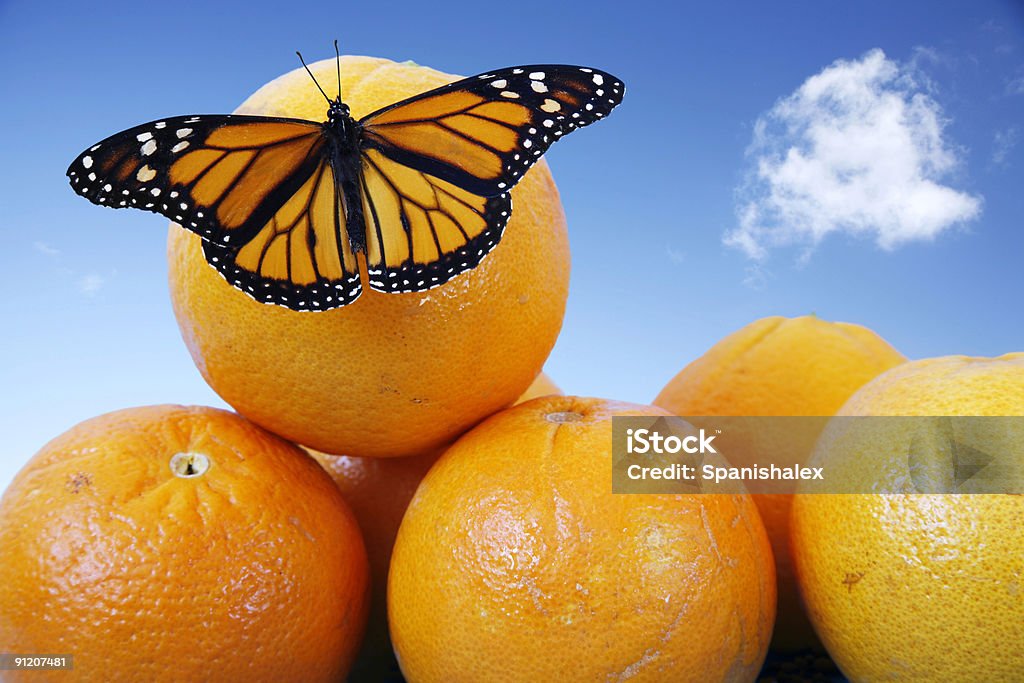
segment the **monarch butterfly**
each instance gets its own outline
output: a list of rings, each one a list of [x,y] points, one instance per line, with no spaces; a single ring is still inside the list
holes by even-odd
[[[489,71],[392,104],[356,121],[341,98],[340,54],[338,58],[338,96],[331,101],[299,54],[299,59],[328,103],[327,122],[245,115],[193,115],[161,119],[120,132],[83,151],[66,170],[74,191],[100,206],[137,208],[160,213],[202,237],[205,258],[230,283],[258,301],[298,310],[325,310],[351,304],[362,292],[358,255],[364,259],[370,288],[384,292],[417,292],[436,287],[478,264],[498,244],[513,208],[509,191],[552,143],[569,132],[605,117],[623,99],[622,81],[599,69],[564,65],[527,65]]]

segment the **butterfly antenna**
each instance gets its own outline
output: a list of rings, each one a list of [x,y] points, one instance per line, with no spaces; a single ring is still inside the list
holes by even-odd
[[[338,96],[339,102],[341,99],[341,87],[340,64],[340,54],[338,46],[338,42],[335,38],[334,42],[334,46],[336,51],[336,64],[337,68],[338,88]]]
[[[331,104],[331,100],[326,94],[306,64],[300,52],[296,51],[297,56],[299,57],[300,61],[305,69],[312,79],[314,83],[319,90],[325,98],[329,104]]]

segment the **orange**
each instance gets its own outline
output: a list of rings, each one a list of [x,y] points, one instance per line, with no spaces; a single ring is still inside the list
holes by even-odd
[[[17,475],[0,502],[0,642],[5,653],[72,653],[74,671],[22,674],[24,680],[137,681],[225,680],[335,681],[346,675],[361,640],[367,611],[368,562],[355,519],[337,489],[316,462],[297,448],[234,414],[210,408],[157,406],[117,411],[83,422],[45,445]],[[3,680],[19,678],[8,670]]]
[[[512,191],[515,208],[502,240],[478,267],[431,291],[411,294],[387,294],[369,290],[367,281],[361,298],[346,307],[324,312],[300,312],[258,303],[230,285],[204,261],[198,236],[171,225],[168,241],[171,298],[182,335],[199,370],[212,388],[241,414],[276,433],[320,451],[358,456],[412,455],[440,448],[483,418],[515,402],[539,372],[560,330],[567,296],[569,260],[566,226],[558,192],[543,160]],[[420,66],[366,57],[342,57],[343,96],[356,117],[457,78]],[[327,105],[305,71],[299,68],[262,87],[237,110],[242,113],[324,120]],[[334,59],[310,65],[325,89],[337,81]]]
[[[546,374],[542,372],[537,376],[533,382],[521,396],[517,399],[516,404],[522,403],[531,399],[551,395],[562,395],[564,393],[556,383]]]
[[[724,338],[698,359],[689,364],[664,387],[653,403],[679,416],[832,416],[853,392],[880,373],[907,360],[872,330],[855,324],[825,321],[815,316],[791,318],[777,316],[760,319]],[[779,578],[779,604],[773,648],[787,652],[816,646],[815,637],[800,603],[788,549],[788,530],[791,495],[763,494],[754,496],[771,541]],[[791,446],[790,452],[809,454],[812,440]],[[757,462],[757,448],[745,455]],[[737,459],[736,452],[725,455]],[[759,454],[762,462],[769,456]],[[782,463],[777,452],[775,461]]]
[[[1020,530],[1024,515],[1024,496],[1000,494],[814,494],[794,497],[792,545],[799,581],[813,623],[836,663],[852,681],[1019,681],[1024,667],[1024,539]],[[993,358],[946,357],[910,362],[885,373],[862,388],[838,411],[841,416],[870,415],[934,416],[939,415],[1024,415],[1024,352]],[[816,465],[845,463],[877,474],[889,452],[907,452],[892,441],[854,453],[816,451]],[[1001,454],[1019,464],[1020,443]]]
[[[405,678],[413,682],[607,680],[656,681],[754,681],[766,652],[774,617],[775,580],[768,541],[749,495],[628,495],[611,493],[611,419],[613,415],[665,415],[662,409],[599,399],[555,396],[535,399],[494,415],[459,439],[432,467],[409,505],[394,547],[388,586],[388,605],[393,643]]]
[[[388,632],[386,598],[387,577],[393,545],[404,513],[421,480],[444,450],[423,455],[389,458],[364,458],[328,455],[315,451],[309,451],[334,479],[355,514],[365,541],[371,570],[371,607],[365,638],[352,670],[352,680],[383,681],[398,674]],[[517,403],[536,396],[562,393],[556,384],[542,372]]]

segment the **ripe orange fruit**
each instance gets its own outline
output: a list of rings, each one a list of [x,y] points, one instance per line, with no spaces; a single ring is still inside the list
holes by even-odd
[[[1019,681],[1024,667],[1024,541],[1020,531],[1024,516],[1024,496],[1003,494],[865,494],[797,495],[793,506],[792,545],[799,582],[812,620],[833,659],[851,680],[978,681]],[[1024,352],[993,358],[946,357],[910,362],[885,373],[862,388],[841,409],[838,415],[1024,415]],[[862,467],[875,476],[882,471],[879,459],[900,448],[890,439],[879,448],[852,453],[815,452],[816,465],[828,465],[841,459],[851,467]],[[1017,460],[1021,451],[1019,447],[997,454]]]
[[[542,372],[535,378],[533,382],[519,398],[516,402],[516,405],[539,397],[551,395],[563,395],[564,393],[556,383],[546,374]]]
[[[369,560],[371,581],[371,608],[365,638],[352,669],[351,680],[382,681],[398,676],[398,671],[388,631],[386,596],[387,577],[394,543],[403,515],[419,484],[431,466],[444,453],[442,449],[425,455],[389,458],[365,458],[330,455],[311,450],[311,454],[333,478],[354,512],[365,542]],[[523,402],[531,397],[563,393],[546,374],[541,373],[517,403]]]
[[[369,560],[371,597],[365,637],[352,668],[352,681],[386,681],[397,677],[398,672],[388,632],[386,597],[387,576],[395,537],[407,506],[423,477],[442,453],[444,449],[422,455],[390,458],[364,458],[328,455],[314,451],[309,451],[331,476],[354,512],[364,539]]]
[[[823,321],[815,316],[792,318],[777,316],[760,319],[723,339],[698,359],[689,364],[664,387],[653,403],[678,416],[832,416],[861,385],[906,359],[873,331],[856,324]],[[773,648],[790,652],[816,646],[816,638],[801,606],[789,554],[788,530],[791,495],[763,494],[753,496],[770,538],[777,568],[779,600]],[[790,446],[789,453],[810,455],[814,435],[802,434],[807,440]],[[748,454],[726,453],[730,459],[745,457],[762,463],[773,455],[760,453],[755,445]],[[777,452],[775,462],[783,456]]]
[[[258,303],[230,285],[204,261],[198,236],[172,225],[168,241],[171,301],[184,339],[199,370],[213,389],[240,413],[277,434],[321,451],[360,456],[410,455],[440,448],[477,422],[514,402],[539,372],[560,331],[567,294],[569,255],[565,221],[558,192],[543,160],[513,189],[514,211],[501,242],[478,267],[428,292],[398,295],[375,292],[364,282],[364,294],[353,304],[328,312],[306,313]],[[342,57],[343,95],[356,118],[396,101],[446,83],[457,78],[421,66],[365,57]],[[238,109],[238,113],[324,119],[327,104],[304,70],[298,69],[263,86]],[[334,59],[310,65],[322,84],[336,82]]]
[[[158,406],[117,411],[83,422],[45,445],[18,474],[0,501],[0,642],[5,653],[72,653],[75,681],[277,680],[284,681],[336,681],[346,675],[362,637],[367,607],[368,562],[354,517],[330,478],[303,451],[232,413],[209,408]]]
[[[388,587],[388,604],[392,638],[403,673],[409,681],[556,681],[570,675],[573,680],[700,681],[752,681],[766,654],[774,613],[775,581],[769,546],[753,503],[746,494],[628,495],[611,493],[611,419],[613,415],[665,415],[659,408],[594,399],[556,396],[534,399],[493,416],[458,440],[429,471],[408,508],[394,548]]]

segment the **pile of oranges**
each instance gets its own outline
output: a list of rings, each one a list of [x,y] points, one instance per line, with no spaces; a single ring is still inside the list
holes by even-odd
[[[500,245],[479,267],[428,293],[392,295],[369,290],[349,307],[306,314],[256,302],[230,286],[204,262],[198,237],[172,225],[168,241],[171,298],[184,340],[202,376],[237,412],[174,406],[133,408],[90,419],[51,441],[23,468],[0,502],[0,653],[71,653],[75,680],[514,681],[755,681],[769,651],[800,652],[825,647],[845,674],[854,680],[1008,680],[1024,669],[1024,546],[1015,531],[1024,515],[1020,496],[919,497],[611,494],[611,419],[619,415],[806,415],[1023,414],[1024,353],[993,359],[948,358],[910,362],[866,327],[811,318],[763,318],[727,337],[672,378],[650,406],[566,395],[540,371],[560,331],[568,288],[569,258],[565,220],[550,172],[542,161],[514,188],[515,211]],[[421,66],[345,56],[342,86],[355,117],[454,79]],[[238,111],[316,119],[324,107],[304,72],[292,72],[260,88]],[[317,77],[334,77],[334,60],[311,66]],[[29,680],[46,672],[3,671]]]

